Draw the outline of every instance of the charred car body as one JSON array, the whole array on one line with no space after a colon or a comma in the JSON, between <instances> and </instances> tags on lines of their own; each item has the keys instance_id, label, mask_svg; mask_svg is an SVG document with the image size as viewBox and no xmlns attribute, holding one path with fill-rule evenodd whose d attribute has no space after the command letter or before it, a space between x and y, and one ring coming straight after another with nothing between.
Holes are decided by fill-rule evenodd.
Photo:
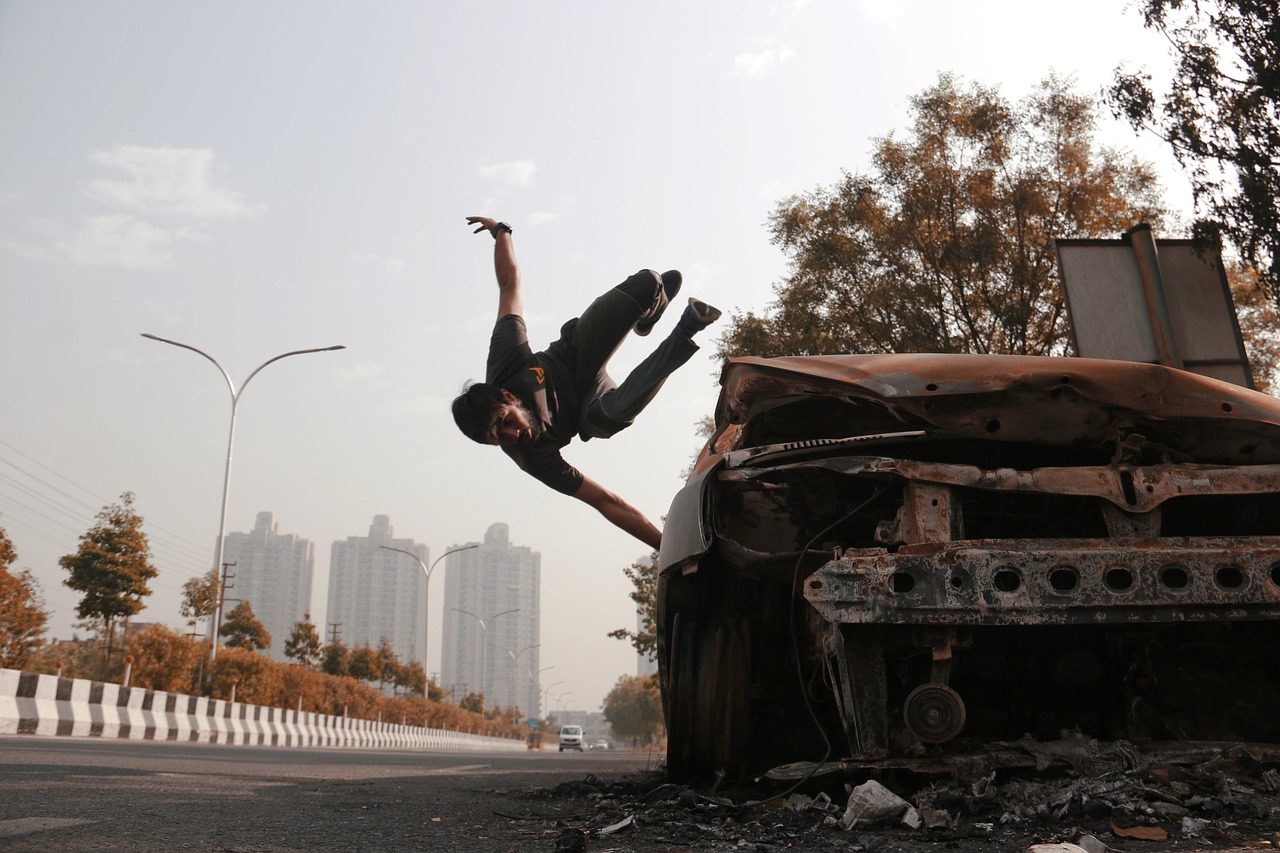
<instances>
[{"instance_id":1,"label":"charred car body","mask_svg":"<svg viewBox=\"0 0 1280 853\"><path fill-rule=\"evenodd\" d=\"M1280 449L1280 400L1189 372L1149 364L1078 358L903 354L731 360L724 370L714 434L668 513L661 549L657 615L658 655L669 739L668 770L675 778L753 772L789 762L837 759L857 763L963 754L978 744L1075 730L1106 741L1280 741Z\"/></svg>"}]
</instances>

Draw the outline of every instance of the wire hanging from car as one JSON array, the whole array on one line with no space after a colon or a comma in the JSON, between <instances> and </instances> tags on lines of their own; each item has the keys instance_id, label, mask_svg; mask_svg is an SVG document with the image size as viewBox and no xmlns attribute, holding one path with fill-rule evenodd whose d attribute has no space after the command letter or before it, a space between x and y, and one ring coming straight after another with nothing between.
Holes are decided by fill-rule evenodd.
<instances>
[{"instance_id":1,"label":"wire hanging from car","mask_svg":"<svg viewBox=\"0 0 1280 853\"><path fill-rule=\"evenodd\" d=\"M777 796L785 798L807 783L827 761L832 753L833 747L825 729L818 717L811 700L804 680L803 667L797 633L796 620L797 603L794 595L805 555L820 538L859 513L891 487L892 483L885 483L853 509L817 533L801 549L793 573L792 589L793 593L789 614L789 630L796 667L798 684L805 707L825 744L825 753L808 771L804 776L789 788Z\"/></svg>"}]
</instances>

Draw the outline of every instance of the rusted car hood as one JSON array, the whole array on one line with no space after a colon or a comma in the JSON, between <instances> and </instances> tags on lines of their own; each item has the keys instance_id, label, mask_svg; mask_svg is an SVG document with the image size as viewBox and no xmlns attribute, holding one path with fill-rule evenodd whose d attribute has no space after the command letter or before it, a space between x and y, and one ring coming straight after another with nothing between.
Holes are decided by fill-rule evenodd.
<instances>
[{"instance_id":1,"label":"rusted car hood","mask_svg":"<svg viewBox=\"0 0 1280 853\"><path fill-rule=\"evenodd\" d=\"M724 368L716 414L717 429L712 452L729 450L736 442L736 427L779 407L820 396L870 404L907 428L994 440L1063 444L1104 443L1136 433L1201 462L1280 462L1280 400L1229 383L1162 366L1101 359L955 354L885 354L732 359Z\"/></svg>"}]
</instances>

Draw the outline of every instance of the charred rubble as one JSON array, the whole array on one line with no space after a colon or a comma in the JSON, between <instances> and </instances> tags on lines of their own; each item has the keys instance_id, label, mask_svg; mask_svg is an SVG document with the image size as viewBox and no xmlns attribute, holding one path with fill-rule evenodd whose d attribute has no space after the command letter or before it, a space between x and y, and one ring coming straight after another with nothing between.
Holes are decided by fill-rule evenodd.
<instances>
[{"instance_id":1,"label":"charred rubble","mask_svg":"<svg viewBox=\"0 0 1280 853\"><path fill-rule=\"evenodd\" d=\"M788 765L757 778L731 781L721 777L702 789L671 783L661 771L610 780L594 776L548 789L523 792L527 820L544 815L538 828L527 827L548 850L768 850L772 849L835 850L913 849L921 843L938 843L960 850L1033 849L1038 844L1070 844L1091 853L1132 840L1188 842L1203 850L1244 845L1270 847L1280 843L1280 749L1243 744L1200 745L1193 750L1148 751L1128 742L1101 743L1075 732L1050 742L1028 738L990 745L989 754L935 773L883 769L875 773L839 763ZM558 818L546 814L545 803L562 805Z\"/></svg>"}]
</instances>

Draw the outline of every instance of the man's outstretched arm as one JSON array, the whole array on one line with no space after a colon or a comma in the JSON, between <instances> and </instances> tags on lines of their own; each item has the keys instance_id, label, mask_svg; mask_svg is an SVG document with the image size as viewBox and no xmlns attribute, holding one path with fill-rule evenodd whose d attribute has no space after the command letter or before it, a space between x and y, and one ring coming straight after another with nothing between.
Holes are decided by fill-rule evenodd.
<instances>
[{"instance_id":1,"label":"man's outstretched arm","mask_svg":"<svg viewBox=\"0 0 1280 853\"><path fill-rule=\"evenodd\" d=\"M573 496L594 508L613 524L656 550L661 545L661 532L637 510L617 495L605 489L591 479L584 477L581 487Z\"/></svg>"},{"instance_id":2,"label":"man's outstretched arm","mask_svg":"<svg viewBox=\"0 0 1280 853\"><path fill-rule=\"evenodd\" d=\"M480 216L467 216L467 224L478 225L474 233L488 231L495 239L494 257L495 273L500 292L499 299L498 318L511 314L523 317L524 310L520 284L520 273L514 254L511 231L507 228L498 228L499 222L493 218Z\"/></svg>"}]
</instances>

